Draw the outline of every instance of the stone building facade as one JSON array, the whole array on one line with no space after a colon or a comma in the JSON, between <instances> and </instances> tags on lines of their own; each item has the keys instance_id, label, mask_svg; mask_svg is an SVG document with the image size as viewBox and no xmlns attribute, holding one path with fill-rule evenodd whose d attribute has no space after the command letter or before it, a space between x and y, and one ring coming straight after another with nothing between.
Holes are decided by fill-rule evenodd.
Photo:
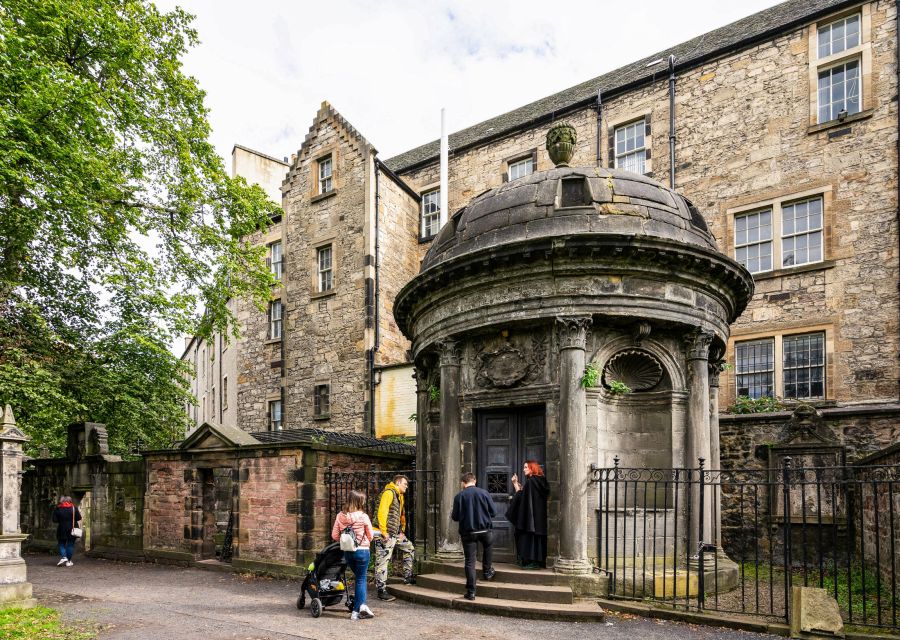
<instances>
[{"instance_id":1,"label":"stone building facade","mask_svg":"<svg viewBox=\"0 0 900 640\"><path fill-rule=\"evenodd\" d=\"M864 406L892 416L898 413L898 292L897 19L895 3L885 1L791 0L556 94L449 135L448 217L485 191L552 167L543 143L548 125L563 118L575 128L579 141L571 165L625 168L671 185L697 207L723 252L746 265L754 275L755 294L726 342L718 405L723 412L741 395L801 400L873 430L872 449L886 438ZM392 307L396 292L416 274L436 231L439 181L439 146L437 140L381 162L374 147L325 102L298 153L284 169L282 234L285 260L282 287L284 338L267 345L260 328L268 319L248 311L239 368L237 425L248 431L271 427L271 403L280 398L284 428L315 426L346 431L409 433L414 390L408 344L397 328ZM326 269L320 261L322 249L331 249ZM429 411L419 395L416 414ZM331 278L330 289L320 290L322 277ZM437 384L420 380L426 391Z\"/></svg>"}]
</instances>

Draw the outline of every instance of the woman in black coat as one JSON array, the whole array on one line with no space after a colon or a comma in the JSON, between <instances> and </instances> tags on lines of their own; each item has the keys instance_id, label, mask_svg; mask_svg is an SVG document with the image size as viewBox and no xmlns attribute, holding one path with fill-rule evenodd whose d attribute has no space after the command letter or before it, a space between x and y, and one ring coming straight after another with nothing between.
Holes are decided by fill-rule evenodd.
<instances>
[{"instance_id":1,"label":"woman in black coat","mask_svg":"<svg viewBox=\"0 0 900 640\"><path fill-rule=\"evenodd\" d=\"M80 524L82 516L69 496L61 496L52 514L52 522L57 523L57 538L61 558L56 566L73 566L74 549L77 538L72 535L72 530Z\"/></svg>"},{"instance_id":2,"label":"woman in black coat","mask_svg":"<svg viewBox=\"0 0 900 640\"><path fill-rule=\"evenodd\" d=\"M535 460L529 460L523 464L524 483L520 483L517 475L511 476L515 492L507 511L507 519L515 526L515 538L517 554L517 564L527 569L534 569L546 567L547 546L547 502L549 494L549 487L541 467Z\"/></svg>"}]
</instances>

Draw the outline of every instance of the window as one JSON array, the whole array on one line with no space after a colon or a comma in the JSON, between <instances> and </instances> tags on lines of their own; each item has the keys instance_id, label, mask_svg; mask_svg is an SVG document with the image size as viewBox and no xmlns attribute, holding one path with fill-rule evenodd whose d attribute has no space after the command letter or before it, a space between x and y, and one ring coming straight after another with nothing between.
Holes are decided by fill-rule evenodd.
<instances>
[{"instance_id":1,"label":"window","mask_svg":"<svg viewBox=\"0 0 900 640\"><path fill-rule=\"evenodd\" d=\"M528 175L534 172L534 163L533 156L528 156L528 157L512 162L508 163L508 176L509 182Z\"/></svg>"},{"instance_id":2,"label":"window","mask_svg":"<svg viewBox=\"0 0 900 640\"><path fill-rule=\"evenodd\" d=\"M615 167L644 175L646 163L645 130L645 121L643 119L615 129Z\"/></svg>"},{"instance_id":3,"label":"window","mask_svg":"<svg viewBox=\"0 0 900 640\"><path fill-rule=\"evenodd\" d=\"M280 399L270 401L268 402L268 429L271 431L283 430L283 401Z\"/></svg>"},{"instance_id":4,"label":"window","mask_svg":"<svg viewBox=\"0 0 900 640\"><path fill-rule=\"evenodd\" d=\"M818 58L824 58L858 46L860 42L860 13L840 19L818 28L817 32L818 38Z\"/></svg>"},{"instance_id":5,"label":"window","mask_svg":"<svg viewBox=\"0 0 900 640\"><path fill-rule=\"evenodd\" d=\"M332 252L332 246L328 245L317 249L317 256L318 282L318 292L324 292L331 291L333 287Z\"/></svg>"},{"instance_id":6,"label":"window","mask_svg":"<svg viewBox=\"0 0 900 640\"><path fill-rule=\"evenodd\" d=\"M823 218L821 197L785 205L782 209L782 267L786 267L822 261L822 234Z\"/></svg>"},{"instance_id":7,"label":"window","mask_svg":"<svg viewBox=\"0 0 900 640\"><path fill-rule=\"evenodd\" d=\"M318 162L318 193L323 194L331 192L333 188L332 161L331 155L321 159Z\"/></svg>"},{"instance_id":8,"label":"window","mask_svg":"<svg viewBox=\"0 0 900 640\"><path fill-rule=\"evenodd\" d=\"M810 43L810 48L816 50L819 61L811 76L815 83L817 114L817 123L824 123L858 113L862 110L862 76L863 66L871 68L871 45L867 41L864 45L862 13L855 13L816 27L815 32L815 41Z\"/></svg>"},{"instance_id":9,"label":"window","mask_svg":"<svg viewBox=\"0 0 900 640\"><path fill-rule=\"evenodd\" d=\"M837 119L844 115L852 115L860 112L860 104L859 59L850 61L819 71L818 78L818 119L819 123Z\"/></svg>"},{"instance_id":10,"label":"window","mask_svg":"<svg viewBox=\"0 0 900 640\"><path fill-rule=\"evenodd\" d=\"M421 238L425 239L433 237L439 231L440 219L440 190L434 190L423 194L422 199L421 228Z\"/></svg>"},{"instance_id":11,"label":"window","mask_svg":"<svg viewBox=\"0 0 900 640\"><path fill-rule=\"evenodd\" d=\"M765 339L735 343L735 366L737 395L755 398L766 396L774 397L774 339Z\"/></svg>"},{"instance_id":12,"label":"window","mask_svg":"<svg viewBox=\"0 0 900 640\"><path fill-rule=\"evenodd\" d=\"M222 382L222 391L221 395L222 407L222 411L227 410L228 406L228 380L227 376L224 376Z\"/></svg>"},{"instance_id":13,"label":"window","mask_svg":"<svg viewBox=\"0 0 900 640\"><path fill-rule=\"evenodd\" d=\"M281 280L283 272L282 242L280 240L269 245L269 264L271 272L276 280Z\"/></svg>"},{"instance_id":14,"label":"window","mask_svg":"<svg viewBox=\"0 0 900 640\"><path fill-rule=\"evenodd\" d=\"M330 386L326 384L315 385L314 394L314 417L328 417L330 413Z\"/></svg>"},{"instance_id":15,"label":"window","mask_svg":"<svg viewBox=\"0 0 900 640\"><path fill-rule=\"evenodd\" d=\"M216 390L214 386L211 391L210 406L210 414L212 419L215 420L217 411L216 402Z\"/></svg>"},{"instance_id":16,"label":"window","mask_svg":"<svg viewBox=\"0 0 900 640\"><path fill-rule=\"evenodd\" d=\"M825 392L825 365L824 332L804 335L788 336L783 337L783 358L784 398L824 398Z\"/></svg>"},{"instance_id":17,"label":"window","mask_svg":"<svg viewBox=\"0 0 900 640\"><path fill-rule=\"evenodd\" d=\"M824 260L825 195L820 194L799 198L791 196L765 204L763 208L734 214L734 258L754 274L780 269L817 263Z\"/></svg>"},{"instance_id":18,"label":"window","mask_svg":"<svg viewBox=\"0 0 900 640\"><path fill-rule=\"evenodd\" d=\"M283 329L282 325L283 319L283 306L281 300L275 300L270 303L269 308L269 339L276 340L282 338Z\"/></svg>"}]
</instances>

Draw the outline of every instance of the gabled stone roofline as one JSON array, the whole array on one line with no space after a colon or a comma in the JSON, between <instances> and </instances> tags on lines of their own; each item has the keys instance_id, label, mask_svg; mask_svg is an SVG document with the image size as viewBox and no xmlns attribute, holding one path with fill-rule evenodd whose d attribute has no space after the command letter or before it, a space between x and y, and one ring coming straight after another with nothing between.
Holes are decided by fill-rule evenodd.
<instances>
[{"instance_id":1,"label":"gabled stone roofline","mask_svg":"<svg viewBox=\"0 0 900 640\"><path fill-rule=\"evenodd\" d=\"M376 148L337 111L326 99L321 104L319 109L301 146L289 167L289 172L297 167L312 143L315 137L318 125L324 122L330 121L346 134L349 140L354 140L362 148L376 154Z\"/></svg>"},{"instance_id":2,"label":"gabled stone roofline","mask_svg":"<svg viewBox=\"0 0 900 640\"><path fill-rule=\"evenodd\" d=\"M595 104L598 90L602 90L605 99L653 82L667 76L665 65L648 68L647 63L672 54L676 56L676 73L694 68L710 60L746 49L795 29L831 13L856 5L866 4L858 0L790 0L699 36L562 91L456 132L449 135L449 145L451 153L462 151L559 118L568 113ZM403 173L437 161L439 157L439 141L435 140L384 161L397 173Z\"/></svg>"}]
</instances>

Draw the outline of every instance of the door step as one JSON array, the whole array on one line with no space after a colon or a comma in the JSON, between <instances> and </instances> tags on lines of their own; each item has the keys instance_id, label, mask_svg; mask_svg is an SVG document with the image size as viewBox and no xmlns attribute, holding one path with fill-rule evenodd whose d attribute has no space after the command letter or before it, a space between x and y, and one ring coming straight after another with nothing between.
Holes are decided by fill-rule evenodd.
<instances>
[{"instance_id":1,"label":"door step","mask_svg":"<svg viewBox=\"0 0 900 640\"><path fill-rule=\"evenodd\" d=\"M476 596L496 599L563 604L571 604L575 601L571 588L567 586L525 584L510 582L500 582L496 575L494 580L489 582L479 579L476 589ZM417 576L417 581L419 586L429 589L459 595L465 594L465 577L434 573Z\"/></svg>"},{"instance_id":2,"label":"door step","mask_svg":"<svg viewBox=\"0 0 900 640\"><path fill-rule=\"evenodd\" d=\"M528 601L477 596L474 601L465 600L461 592L451 593L418 585L391 584L387 586L391 593L402 599L413 602L457 610L523 618L574 621L587 621L602 622L606 616L596 600L586 600L565 604L537 600ZM421 582L425 575L416 578Z\"/></svg>"},{"instance_id":3,"label":"door step","mask_svg":"<svg viewBox=\"0 0 900 640\"><path fill-rule=\"evenodd\" d=\"M566 578L558 575L551 570L546 569L526 570L512 564L500 563L495 563L494 568L496 572L494 579L496 582L511 583L519 585L529 585L568 586L569 582ZM465 574L463 562L450 562L448 563L431 563L426 566L435 573L464 578ZM478 565L478 582L482 583L482 575L479 561Z\"/></svg>"}]
</instances>

